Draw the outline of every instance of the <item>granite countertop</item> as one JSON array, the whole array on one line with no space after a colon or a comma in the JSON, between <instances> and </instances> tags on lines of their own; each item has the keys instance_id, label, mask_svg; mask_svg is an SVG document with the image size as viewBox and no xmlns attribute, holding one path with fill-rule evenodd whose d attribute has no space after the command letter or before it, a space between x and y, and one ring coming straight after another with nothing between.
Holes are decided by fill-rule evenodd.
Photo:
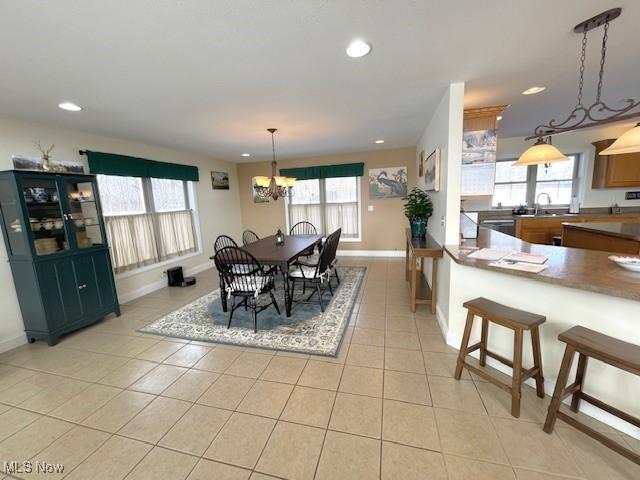
<instances>
[{"instance_id":1,"label":"granite countertop","mask_svg":"<svg viewBox=\"0 0 640 480\"><path fill-rule=\"evenodd\" d=\"M479 228L479 235L477 239L464 241L462 245L445 245L445 250L456 263L464 265L532 279L538 281L565 286L633 300L640 301L640 274L621 269L607 258L612 254L600 251L532 244L487 228ZM489 266L490 261L468 258L468 254L474 251L464 247L489 248L499 250L524 252L542 254L548 257L548 268L539 273L530 273Z\"/></svg>"},{"instance_id":2,"label":"granite countertop","mask_svg":"<svg viewBox=\"0 0 640 480\"><path fill-rule=\"evenodd\" d=\"M578 223L564 222L562 226L569 228L573 228L596 233L617 237L630 240L640 241L640 223Z\"/></svg>"}]
</instances>

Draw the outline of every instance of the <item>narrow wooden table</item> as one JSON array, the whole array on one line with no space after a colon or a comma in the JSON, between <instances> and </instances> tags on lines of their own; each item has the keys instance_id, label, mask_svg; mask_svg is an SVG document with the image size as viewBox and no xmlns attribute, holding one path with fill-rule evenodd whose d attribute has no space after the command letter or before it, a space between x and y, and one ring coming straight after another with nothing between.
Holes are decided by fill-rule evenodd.
<instances>
[{"instance_id":1,"label":"narrow wooden table","mask_svg":"<svg viewBox=\"0 0 640 480\"><path fill-rule=\"evenodd\" d=\"M412 312L416 312L416 305L421 304L431 305L431 310L434 315L436 311L437 289L437 259L443 257L443 248L428 234L423 238L412 238L410 229L405 229L406 243L406 279L410 284L410 303ZM430 288L422 272L424 272L424 258L431 258L432 262L432 267L431 282L432 288ZM418 260L420 273L418 276L418 269L416 265L416 260Z\"/></svg>"},{"instance_id":2,"label":"narrow wooden table","mask_svg":"<svg viewBox=\"0 0 640 480\"><path fill-rule=\"evenodd\" d=\"M288 279L289 265L299 257L304 252L315 245L320 243L322 239L322 235L298 235L294 236L285 236L284 245L276 245L275 236L266 237L247 245L242 248L253 255L261 264L265 265L276 266L282 274L284 282L285 304L286 314L287 318L291 316L292 299L290 295Z\"/></svg>"}]
</instances>

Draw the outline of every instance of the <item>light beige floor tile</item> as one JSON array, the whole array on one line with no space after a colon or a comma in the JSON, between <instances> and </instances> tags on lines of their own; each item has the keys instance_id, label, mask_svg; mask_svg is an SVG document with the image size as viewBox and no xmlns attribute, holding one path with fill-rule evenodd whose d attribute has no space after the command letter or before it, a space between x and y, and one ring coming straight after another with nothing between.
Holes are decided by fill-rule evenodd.
<instances>
[{"instance_id":1,"label":"light beige floor tile","mask_svg":"<svg viewBox=\"0 0 640 480\"><path fill-rule=\"evenodd\" d=\"M179 343L167 342L162 341L157 343L146 350L138 354L137 358L141 359L160 363L161 362L182 348L183 348L184 344Z\"/></svg>"},{"instance_id":2,"label":"light beige floor tile","mask_svg":"<svg viewBox=\"0 0 640 480\"><path fill-rule=\"evenodd\" d=\"M352 344L349 349L346 361L347 364L352 365L376 368L383 368L384 360L384 354L385 350L383 347L379 347L367 345Z\"/></svg>"},{"instance_id":3,"label":"light beige floor tile","mask_svg":"<svg viewBox=\"0 0 640 480\"><path fill-rule=\"evenodd\" d=\"M163 363L183 367L192 367L203 357L212 350L210 347L192 344L188 344L164 360Z\"/></svg>"},{"instance_id":4,"label":"light beige floor tile","mask_svg":"<svg viewBox=\"0 0 640 480\"><path fill-rule=\"evenodd\" d=\"M34 472L26 478L61 478L76 467L105 442L107 441L110 435L106 433L80 426L76 426L55 441L42 451L33 457L33 461L45 463L62 465L64 469L61 473L45 472Z\"/></svg>"},{"instance_id":5,"label":"light beige floor tile","mask_svg":"<svg viewBox=\"0 0 640 480\"><path fill-rule=\"evenodd\" d=\"M152 370L128 388L134 390L157 395L161 393L185 373L187 370L186 368L169 365L159 365Z\"/></svg>"},{"instance_id":6,"label":"light beige floor tile","mask_svg":"<svg viewBox=\"0 0 640 480\"><path fill-rule=\"evenodd\" d=\"M250 480L279 480L275 477L257 472L254 471L251 475Z\"/></svg>"},{"instance_id":7,"label":"light beige floor tile","mask_svg":"<svg viewBox=\"0 0 640 480\"><path fill-rule=\"evenodd\" d=\"M376 346L383 347L385 339L385 334L383 330L367 328L355 328L351 341L352 343L366 345Z\"/></svg>"},{"instance_id":8,"label":"light beige floor tile","mask_svg":"<svg viewBox=\"0 0 640 480\"><path fill-rule=\"evenodd\" d=\"M0 415L0 441L12 435L28 425L41 418L41 415L36 413L14 408L11 408Z\"/></svg>"},{"instance_id":9,"label":"light beige floor tile","mask_svg":"<svg viewBox=\"0 0 640 480\"><path fill-rule=\"evenodd\" d=\"M0 390L4 390L23 381L24 380L36 374L34 371L16 367L8 365L0 365Z\"/></svg>"},{"instance_id":10,"label":"light beige floor tile","mask_svg":"<svg viewBox=\"0 0 640 480\"><path fill-rule=\"evenodd\" d=\"M11 436L0 442L0 459L7 460L23 461L29 459L44 449L75 426L71 423L48 417L42 417Z\"/></svg>"},{"instance_id":11,"label":"light beige floor tile","mask_svg":"<svg viewBox=\"0 0 640 480\"><path fill-rule=\"evenodd\" d=\"M411 333L417 333L417 329L414 318L409 311L406 315L400 313L400 306L394 305L388 305L387 309L386 328L387 332L392 331ZM387 340L391 337L386 337L385 344L388 345Z\"/></svg>"},{"instance_id":12,"label":"light beige floor tile","mask_svg":"<svg viewBox=\"0 0 640 480\"><path fill-rule=\"evenodd\" d=\"M293 391L280 418L287 421L309 425L323 428L327 427L333 407L335 396L335 392L307 387L296 386Z\"/></svg>"},{"instance_id":13,"label":"light beige floor tile","mask_svg":"<svg viewBox=\"0 0 640 480\"><path fill-rule=\"evenodd\" d=\"M214 437L215 437L231 415L232 412L202 405L194 405L169 431L158 443L161 446L191 454L201 456L209 446Z\"/></svg>"},{"instance_id":14,"label":"light beige floor tile","mask_svg":"<svg viewBox=\"0 0 640 480\"><path fill-rule=\"evenodd\" d=\"M424 374L425 372L423 357L420 351L391 348L386 347L385 350L385 362L384 367L389 370L402 371L406 372Z\"/></svg>"},{"instance_id":15,"label":"light beige floor tile","mask_svg":"<svg viewBox=\"0 0 640 480\"><path fill-rule=\"evenodd\" d=\"M258 380L251 388L237 408L237 411L250 414L275 418L279 418L286 404L293 389L292 385L280 383Z\"/></svg>"},{"instance_id":16,"label":"light beige floor tile","mask_svg":"<svg viewBox=\"0 0 640 480\"><path fill-rule=\"evenodd\" d=\"M574 428L560 424L555 430L565 444L587 479L592 480L606 479L611 480L634 478L640 478L640 465L634 463L605 446L594 439ZM616 436L615 441L624 445L624 442L620 436ZM534 468L538 470L546 470L546 468ZM553 473L564 473L557 471Z\"/></svg>"},{"instance_id":17,"label":"light beige floor tile","mask_svg":"<svg viewBox=\"0 0 640 480\"><path fill-rule=\"evenodd\" d=\"M107 375L129 362L131 358L93 353L90 361L83 363L83 367L71 375L74 378L90 382L98 382Z\"/></svg>"},{"instance_id":18,"label":"light beige floor tile","mask_svg":"<svg viewBox=\"0 0 640 480\"><path fill-rule=\"evenodd\" d=\"M99 448L88 458L75 469L65 478L69 480L116 480L123 479L151 449L151 445L122 437L112 436L109 440Z\"/></svg>"},{"instance_id":19,"label":"light beige floor tile","mask_svg":"<svg viewBox=\"0 0 640 480\"><path fill-rule=\"evenodd\" d=\"M488 382L476 382L475 384L484 405L489 415L496 417L513 418L511 415L511 404L512 398L510 394L502 390L496 386ZM539 423L544 423L550 401L548 397L541 399L534 394L533 389L523 386L519 419Z\"/></svg>"},{"instance_id":20,"label":"light beige floor tile","mask_svg":"<svg viewBox=\"0 0 640 480\"><path fill-rule=\"evenodd\" d=\"M376 440L338 432L327 431L326 437L317 469L316 480L378 480L380 476L380 440Z\"/></svg>"},{"instance_id":21,"label":"light beige floor tile","mask_svg":"<svg viewBox=\"0 0 640 480\"><path fill-rule=\"evenodd\" d=\"M0 392L0 402L11 405L18 405L22 403L41 392L53 387L53 386L59 377L52 375L41 373L37 373L11 386L11 388L6 388Z\"/></svg>"},{"instance_id":22,"label":"light beige floor tile","mask_svg":"<svg viewBox=\"0 0 640 480\"><path fill-rule=\"evenodd\" d=\"M434 407L445 408L479 414L487 414L484 406L475 386L474 382L466 380L456 380L452 378L442 377L429 377L429 386Z\"/></svg>"},{"instance_id":23,"label":"light beige floor tile","mask_svg":"<svg viewBox=\"0 0 640 480\"><path fill-rule=\"evenodd\" d=\"M268 355L247 352L243 352L231 365L226 372L228 374L251 378L258 378L266 368L272 357Z\"/></svg>"},{"instance_id":24,"label":"light beige floor tile","mask_svg":"<svg viewBox=\"0 0 640 480\"><path fill-rule=\"evenodd\" d=\"M222 346L218 346L207 354L195 364L194 368L220 373L224 373L229 367L240 355L242 351L228 348Z\"/></svg>"},{"instance_id":25,"label":"light beige floor tile","mask_svg":"<svg viewBox=\"0 0 640 480\"><path fill-rule=\"evenodd\" d=\"M339 388L341 392L380 397L382 396L383 384L383 370L365 367L346 365L344 369Z\"/></svg>"},{"instance_id":26,"label":"light beige floor tile","mask_svg":"<svg viewBox=\"0 0 640 480\"><path fill-rule=\"evenodd\" d=\"M213 372L191 369L186 372L166 389L162 392L162 396L174 398L187 401L194 402L219 378L219 374Z\"/></svg>"},{"instance_id":27,"label":"light beige floor tile","mask_svg":"<svg viewBox=\"0 0 640 480\"><path fill-rule=\"evenodd\" d=\"M521 467L544 471L551 473L567 475L580 475L581 473L577 465L571 458L569 452L556 432L549 435L542 431L542 425L509 419L494 418L493 422L501 442L511 463L515 467Z\"/></svg>"},{"instance_id":28,"label":"light beige floor tile","mask_svg":"<svg viewBox=\"0 0 640 480\"><path fill-rule=\"evenodd\" d=\"M416 350L420 351L421 349L417 333L387 330L385 334L385 346L387 347L405 349Z\"/></svg>"},{"instance_id":29,"label":"light beige floor tile","mask_svg":"<svg viewBox=\"0 0 640 480\"><path fill-rule=\"evenodd\" d=\"M155 480L161 478L166 479L185 480L197 462L195 457L181 453L157 447L154 447L126 478L129 480Z\"/></svg>"},{"instance_id":30,"label":"light beige floor tile","mask_svg":"<svg viewBox=\"0 0 640 480\"><path fill-rule=\"evenodd\" d=\"M122 390L118 388L97 384L93 384L51 412L50 415L61 418L68 421L79 423L104 405L121 392Z\"/></svg>"},{"instance_id":31,"label":"light beige floor tile","mask_svg":"<svg viewBox=\"0 0 640 480\"><path fill-rule=\"evenodd\" d=\"M426 371L429 376L440 376L453 378L457 359L457 354L447 353L441 353L424 351L423 354ZM470 380L471 377L468 371L464 368L461 379Z\"/></svg>"},{"instance_id":32,"label":"light beige floor tile","mask_svg":"<svg viewBox=\"0 0 640 480\"><path fill-rule=\"evenodd\" d=\"M122 388L126 388L141 378L151 370L156 367L155 363L147 361L135 359L133 359L122 366L117 368L98 381L99 383Z\"/></svg>"},{"instance_id":33,"label":"light beige floor tile","mask_svg":"<svg viewBox=\"0 0 640 480\"><path fill-rule=\"evenodd\" d=\"M286 478L309 480L313 479L323 443L325 431L317 428L283 422L278 422L255 468L257 471Z\"/></svg>"},{"instance_id":34,"label":"light beige floor tile","mask_svg":"<svg viewBox=\"0 0 640 480\"><path fill-rule=\"evenodd\" d=\"M121 429L118 433L125 436L150 443L157 443L182 416L189 408L191 404L187 402L163 397L157 397L134 418Z\"/></svg>"},{"instance_id":35,"label":"light beige floor tile","mask_svg":"<svg viewBox=\"0 0 640 480\"><path fill-rule=\"evenodd\" d=\"M519 468L514 468L515 474L517 480L563 480L584 479L587 477L571 477L555 475L546 473L528 470L523 469Z\"/></svg>"},{"instance_id":36,"label":"light beige floor tile","mask_svg":"<svg viewBox=\"0 0 640 480\"><path fill-rule=\"evenodd\" d=\"M220 432L206 452L204 456L210 459L252 469L258 460L265 445L277 421L271 419L239 413L234 413Z\"/></svg>"},{"instance_id":37,"label":"light beige floor tile","mask_svg":"<svg viewBox=\"0 0 640 480\"><path fill-rule=\"evenodd\" d=\"M293 384L296 384L306 364L306 360L304 359L294 358L282 356L274 356L271 359L267 367L260 377L260 379L270 381Z\"/></svg>"},{"instance_id":38,"label":"light beige floor tile","mask_svg":"<svg viewBox=\"0 0 640 480\"><path fill-rule=\"evenodd\" d=\"M382 439L406 445L439 451L440 445L433 409L427 406L412 404L390 400L384 400Z\"/></svg>"},{"instance_id":39,"label":"light beige floor tile","mask_svg":"<svg viewBox=\"0 0 640 480\"><path fill-rule=\"evenodd\" d=\"M427 405L431 405L431 399L426 375L404 372L384 370L384 398L388 399L420 404Z\"/></svg>"},{"instance_id":40,"label":"light beige floor tile","mask_svg":"<svg viewBox=\"0 0 640 480\"><path fill-rule=\"evenodd\" d=\"M384 331L386 322L384 314L379 313L363 312L359 312L357 317L356 324L356 328L362 328L375 329Z\"/></svg>"},{"instance_id":41,"label":"light beige floor tile","mask_svg":"<svg viewBox=\"0 0 640 480\"><path fill-rule=\"evenodd\" d=\"M467 458L450 455L445 455L445 460L449 477L449 480L515 480L515 475L513 470L510 466L495 464Z\"/></svg>"},{"instance_id":42,"label":"light beige floor tile","mask_svg":"<svg viewBox=\"0 0 640 480\"><path fill-rule=\"evenodd\" d=\"M338 393L336 399L329 425L330 429L378 438L380 438L381 433L382 413L382 399L342 393Z\"/></svg>"},{"instance_id":43,"label":"light beige floor tile","mask_svg":"<svg viewBox=\"0 0 640 480\"><path fill-rule=\"evenodd\" d=\"M437 480L447 480L447 475L442 454L411 447L383 441L382 450L382 461L381 480L394 480L398 479L407 480L422 480L426 478Z\"/></svg>"},{"instance_id":44,"label":"light beige floor tile","mask_svg":"<svg viewBox=\"0 0 640 480\"><path fill-rule=\"evenodd\" d=\"M443 452L491 462L507 464L508 460L503 448L488 416L452 410L435 408L437 426Z\"/></svg>"},{"instance_id":45,"label":"light beige floor tile","mask_svg":"<svg viewBox=\"0 0 640 480\"><path fill-rule=\"evenodd\" d=\"M56 383L52 386L41 391L18 405L22 408L35 411L39 413L49 413L90 386L91 384L83 381L75 380L70 378L58 377Z\"/></svg>"},{"instance_id":46,"label":"light beige floor tile","mask_svg":"<svg viewBox=\"0 0 640 480\"><path fill-rule=\"evenodd\" d=\"M319 361L309 360L302 373L297 385L299 385L330 390L337 390L343 370L343 365Z\"/></svg>"},{"instance_id":47,"label":"light beige floor tile","mask_svg":"<svg viewBox=\"0 0 640 480\"><path fill-rule=\"evenodd\" d=\"M420 335L420 341L423 351L435 352L444 353L456 353L457 355L457 350L447 345L443 339L442 335Z\"/></svg>"},{"instance_id":48,"label":"light beige floor tile","mask_svg":"<svg viewBox=\"0 0 640 480\"><path fill-rule=\"evenodd\" d=\"M204 404L210 406L234 410L240 403L255 382L255 380L246 378L227 375L222 375L198 398L198 403Z\"/></svg>"},{"instance_id":49,"label":"light beige floor tile","mask_svg":"<svg viewBox=\"0 0 640 480\"><path fill-rule=\"evenodd\" d=\"M153 395L125 390L108 402L82 422L85 425L102 430L115 433L133 418L155 398Z\"/></svg>"},{"instance_id":50,"label":"light beige floor tile","mask_svg":"<svg viewBox=\"0 0 640 480\"><path fill-rule=\"evenodd\" d=\"M189 476L187 480L212 480L216 479L225 480L247 480L251 474L252 471L205 459L200 459L198 463Z\"/></svg>"}]
</instances>

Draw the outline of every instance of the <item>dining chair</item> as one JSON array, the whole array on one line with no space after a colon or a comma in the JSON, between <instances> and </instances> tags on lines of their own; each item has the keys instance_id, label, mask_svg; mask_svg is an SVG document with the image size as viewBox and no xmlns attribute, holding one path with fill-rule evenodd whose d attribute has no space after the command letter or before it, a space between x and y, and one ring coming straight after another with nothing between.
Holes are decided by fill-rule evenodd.
<instances>
[{"instance_id":1,"label":"dining chair","mask_svg":"<svg viewBox=\"0 0 640 480\"><path fill-rule=\"evenodd\" d=\"M245 246L249 244L257 242L260 238L259 237L254 231L250 230L245 230L242 235L243 245Z\"/></svg>"},{"instance_id":2,"label":"dining chair","mask_svg":"<svg viewBox=\"0 0 640 480\"><path fill-rule=\"evenodd\" d=\"M225 235L219 235L216 239L214 243L214 253L216 253L223 248L231 246L237 247L238 245L232 237Z\"/></svg>"},{"instance_id":3,"label":"dining chair","mask_svg":"<svg viewBox=\"0 0 640 480\"><path fill-rule=\"evenodd\" d=\"M306 299L304 303L309 302L312 297L317 293L321 310L324 313L323 296L327 289L333 295L330 279L332 271L332 262L334 262L341 233L341 229L338 229L327 237L319 255L317 263L313 264L300 259L289 273L289 278L291 282L291 297L295 289L296 282L302 282L304 289L308 283L315 287L313 292Z\"/></svg>"},{"instance_id":4,"label":"dining chair","mask_svg":"<svg viewBox=\"0 0 640 480\"><path fill-rule=\"evenodd\" d=\"M243 305L245 310L251 309L254 327L254 333L257 333L257 314L273 305L280 316L280 310L273 293L275 278L272 270L266 271L257 259L248 252L236 246L231 246L223 248L215 254L214 260L219 273L224 279L225 289L220 291L222 295L233 299L227 328L230 328L234 312ZM264 295L269 295L271 301L262 305L258 305L258 299Z\"/></svg>"},{"instance_id":5,"label":"dining chair","mask_svg":"<svg viewBox=\"0 0 640 480\"><path fill-rule=\"evenodd\" d=\"M311 223L307 221L300 221L293 226L290 230L290 235L294 236L297 235L317 235L317 230L315 226ZM308 249L301 254L304 256L310 256L314 254L315 248L313 246Z\"/></svg>"}]
</instances>

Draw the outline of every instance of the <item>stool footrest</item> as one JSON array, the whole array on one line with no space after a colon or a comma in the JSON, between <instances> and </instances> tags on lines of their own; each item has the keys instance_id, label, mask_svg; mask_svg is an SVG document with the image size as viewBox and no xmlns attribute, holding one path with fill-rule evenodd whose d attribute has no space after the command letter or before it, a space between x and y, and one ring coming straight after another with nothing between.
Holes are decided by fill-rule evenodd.
<instances>
[{"instance_id":1,"label":"stool footrest","mask_svg":"<svg viewBox=\"0 0 640 480\"><path fill-rule=\"evenodd\" d=\"M581 384L575 382L570 385L564 389L560 397L561 401L577 392L579 392L581 388Z\"/></svg>"},{"instance_id":2,"label":"stool footrest","mask_svg":"<svg viewBox=\"0 0 640 480\"><path fill-rule=\"evenodd\" d=\"M619 418L640 428L640 419L618 409L604 402L581 391L578 394L581 399Z\"/></svg>"},{"instance_id":3,"label":"stool footrest","mask_svg":"<svg viewBox=\"0 0 640 480\"><path fill-rule=\"evenodd\" d=\"M464 361L463 366L473 373L481 377L510 394L512 393L512 386L504 383L498 380L494 377L487 373L483 370L465 362Z\"/></svg>"},{"instance_id":4,"label":"stool footrest","mask_svg":"<svg viewBox=\"0 0 640 480\"><path fill-rule=\"evenodd\" d=\"M513 368L513 362L510 360L498 354L488 350L485 351L485 352L487 356L488 356L512 368Z\"/></svg>"},{"instance_id":5,"label":"stool footrest","mask_svg":"<svg viewBox=\"0 0 640 480\"><path fill-rule=\"evenodd\" d=\"M573 417L568 415L561 411L557 411L557 417L567 423L598 441L604 445L622 455L640 466L640 456L631 450L621 445L608 437L577 420Z\"/></svg>"},{"instance_id":6,"label":"stool footrest","mask_svg":"<svg viewBox=\"0 0 640 480\"><path fill-rule=\"evenodd\" d=\"M472 345L468 347L467 347L465 355L467 355L472 352L481 348L482 344L483 343L479 342L477 343Z\"/></svg>"},{"instance_id":7,"label":"stool footrest","mask_svg":"<svg viewBox=\"0 0 640 480\"><path fill-rule=\"evenodd\" d=\"M537 367L533 367L527 370L523 370L523 373L521 378L521 382L525 382L524 381L537 375L538 374L540 369Z\"/></svg>"}]
</instances>

